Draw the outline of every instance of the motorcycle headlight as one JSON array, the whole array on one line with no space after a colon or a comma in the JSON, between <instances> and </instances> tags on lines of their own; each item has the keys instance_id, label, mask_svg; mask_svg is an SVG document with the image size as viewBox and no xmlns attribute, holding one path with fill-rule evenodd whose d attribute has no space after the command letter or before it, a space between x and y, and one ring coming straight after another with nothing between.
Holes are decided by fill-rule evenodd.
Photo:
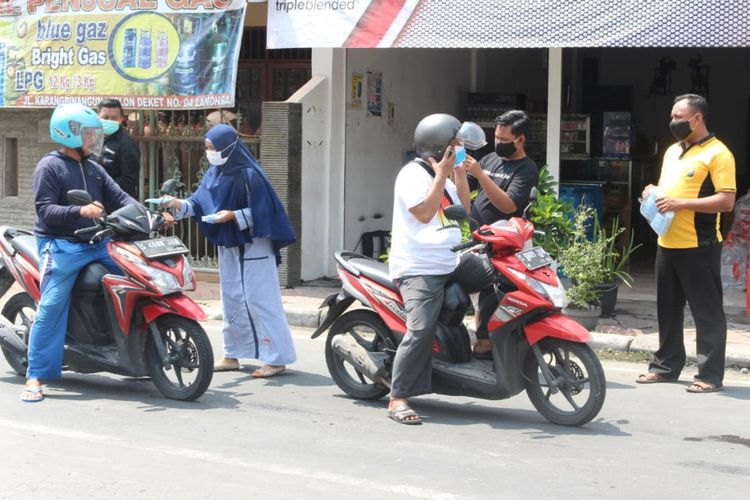
<instances>
[{"instance_id":1,"label":"motorcycle headlight","mask_svg":"<svg viewBox=\"0 0 750 500\"><path fill-rule=\"evenodd\" d=\"M509 269L514 275L525 282L535 291L552 302L555 307L560 308L567 307L568 303L564 288L561 283L557 286L549 285L533 278L513 269Z\"/></svg>"},{"instance_id":2,"label":"motorcycle headlight","mask_svg":"<svg viewBox=\"0 0 750 500\"><path fill-rule=\"evenodd\" d=\"M115 251L121 256L133 264L148 277L152 285L161 293L165 295L183 290L174 276L167 272L151 267L142 259L136 255L122 248L115 246Z\"/></svg>"},{"instance_id":3,"label":"motorcycle headlight","mask_svg":"<svg viewBox=\"0 0 750 500\"><path fill-rule=\"evenodd\" d=\"M195 290L194 275L188 257L184 257L183 279L184 283L184 290Z\"/></svg>"}]
</instances>

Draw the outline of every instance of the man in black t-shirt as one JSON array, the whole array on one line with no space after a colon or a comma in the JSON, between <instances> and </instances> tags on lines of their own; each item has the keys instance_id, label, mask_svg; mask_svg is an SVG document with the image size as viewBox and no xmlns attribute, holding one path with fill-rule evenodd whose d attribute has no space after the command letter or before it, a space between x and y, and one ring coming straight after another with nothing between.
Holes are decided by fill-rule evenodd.
<instances>
[{"instance_id":1,"label":"man in black t-shirt","mask_svg":"<svg viewBox=\"0 0 750 500\"><path fill-rule=\"evenodd\" d=\"M522 215L524 209L528 202L531 189L537 185L539 176L536 163L525 154L526 135L529 125L529 118L525 112L520 110L513 110L503 114L496 119L495 136L495 152L489 154L478 162L468 154L464 165L470 175L470 185L473 190L478 184L481 189L472 206L471 215L480 225L491 224L500 220ZM477 324L477 341L474 347L474 356L480 358L487 358L491 356L491 345L486 328L487 320L497 306L498 298L484 292L479 295L479 320Z\"/></svg>"},{"instance_id":2,"label":"man in black t-shirt","mask_svg":"<svg viewBox=\"0 0 750 500\"><path fill-rule=\"evenodd\" d=\"M531 188L538 184L538 169L536 163L525 154L526 133L529 125L529 119L525 111L513 110L505 113L496 119L495 136L495 152L487 155L479 162L467 155L466 166L472 178L472 189L478 185L481 189L472 207L472 217L482 224L490 224L499 220L521 215L528 201Z\"/></svg>"}]
</instances>

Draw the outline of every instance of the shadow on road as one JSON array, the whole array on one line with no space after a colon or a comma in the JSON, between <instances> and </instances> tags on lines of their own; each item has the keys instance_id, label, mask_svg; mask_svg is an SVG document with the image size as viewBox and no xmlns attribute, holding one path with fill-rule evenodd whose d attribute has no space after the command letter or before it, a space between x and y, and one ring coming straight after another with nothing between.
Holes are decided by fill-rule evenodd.
<instances>
[{"instance_id":1,"label":"shadow on road","mask_svg":"<svg viewBox=\"0 0 750 500\"><path fill-rule=\"evenodd\" d=\"M240 401L234 397L238 394L210 387L203 396L196 401L186 402L167 399L161 395L148 378L115 378L94 374L66 374L63 379L45 383L45 398L51 401L57 400L76 401L128 401L144 403L140 408L147 412L162 411L174 408L184 410L202 411L216 408L231 409L240 407ZM18 385L19 395L25 379L16 375L0 377L0 382Z\"/></svg>"},{"instance_id":2,"label":"shadow on road","mask_svg":"<svg viewBox=\"0 0 750 500\"><path fill-rule=\"evenodd\" d=\"M556 436L579 435L595 436L601 435L620 437L632 435L621 430L620 426L629 424L629 420L621 420L608 422L603 419L596 419L582 427L567 427L550 423L534 410L492 407L481 403L453 403L446 401L412 399L409 404L424 418L425 425L439 425L461 426L481 424L486 424L494 429L538 431L538 435L532 439L548 439ZM387 404L384 400L372 401L352 400L353 404L382 410L385 417Z\"/></svg>"}]
</instances>

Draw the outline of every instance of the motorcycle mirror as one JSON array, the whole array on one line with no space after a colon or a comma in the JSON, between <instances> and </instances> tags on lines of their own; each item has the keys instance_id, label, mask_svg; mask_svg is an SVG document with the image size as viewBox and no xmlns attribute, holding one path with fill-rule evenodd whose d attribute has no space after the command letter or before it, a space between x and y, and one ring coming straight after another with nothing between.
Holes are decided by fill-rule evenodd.
<instances>
[{"instance_id":1,"label":"motorcycle mirror","mask_svg":"<svg viewBox=\"0 0 750 500\"><path fill-rule=\"evenodd\" d=\"M80 206L84 206L89 204L93 202L91 195L85 190L71 190L67 192L67 201L73 205Z\"/></svg>"},{"instance_id":2,"label":"motorcycle mirror","mask_svg":"<svg viewBox=\"0 0 750 500\"><path fill-rule=\"evenodd\" d=\"M444 209L444 214L449 220L459 221L467 219L469 217L467 212L463 206L459 204L455 204L450 206L449 206Z\"/></svg>"},{"instance_id":3,"label":"motorcycle mirror","mask_svg":"<svg viewBox=\"0 0 750 500\"><path fill-rule=\"evenodd\" d=\"M530 210L532 205L538 198L539 194L538 189L534 186L531 190L529 196L529 201L523 212L523 218L528 220Z\"/></svg>"},{"instance_id":4,"label":"motorcycle mirror","mask_svg":"<svg viewBox=\"0 0 750 500\"><path fill-rule=\"evenodd\" d=\"M165 181L160 190L160 194L165 195L171 195L175 193L180 181L176 179L170 179Z\"/></svg>"}]
</instances>

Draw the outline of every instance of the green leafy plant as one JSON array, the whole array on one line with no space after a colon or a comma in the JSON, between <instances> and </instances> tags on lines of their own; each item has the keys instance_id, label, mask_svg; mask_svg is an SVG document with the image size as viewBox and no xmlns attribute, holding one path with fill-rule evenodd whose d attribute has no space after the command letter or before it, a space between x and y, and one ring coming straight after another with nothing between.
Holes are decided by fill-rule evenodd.
<instances>
[{"instance_id":1,"label":"green leafy plant","mask_svg":"<svg viewBox=\"0 0 750 500\"><path fill-rule=\"evenodd\" d=\"M555 189L557 183L549 172L547 166L543 166L539 173L539 180L537 186L539 196L531 208L530 220L534 223L536 229L541 231L545 234L535 234L533 242L535 246L542 246L553 258L557 259L560 251L568 245L573 235L573 223L568 214L574 211L571 203L558 199Z\"/></svg>"},{"instance_id":2,"label":"green leafy plant","mask_svg":"<svg viewBox=\"0 0 750 500\"><path fill-rule=\"evenodd\" d=\"M598 305L598 293L596 289L597 284L603 283L606 275L605 262L610 244L605 240L596 238L592 241L587 240L587 226L592 218L596 219L596 210L582 204L575 213L572 225L572 236L568 245L559 251L558 260L565 274L572 281L572 286L567 289L567 295L570 307L582 309L586 309L594 305Z\"/></svg>"},{"instance_id":3,"label":"green leafy plant","mask_svg":"<svg viewBox=\"0 0 750 500\"><path fill-rule=\"evenodd\" d=\"M604 260L604 270L605 272L602 283L609 284L614 284L619 281L630 287L632 286L633 278L627 271L627 266L630 258L633 253L642 244L634 245L634 233L631 232L629 240L624 246L620 247L617 244L617 239L626 229L619 225L619 217L615 217L612 221L608 231L596 221L595 224L594 239L604 241L606 245Z\"/></svg>"}]
</instances>

